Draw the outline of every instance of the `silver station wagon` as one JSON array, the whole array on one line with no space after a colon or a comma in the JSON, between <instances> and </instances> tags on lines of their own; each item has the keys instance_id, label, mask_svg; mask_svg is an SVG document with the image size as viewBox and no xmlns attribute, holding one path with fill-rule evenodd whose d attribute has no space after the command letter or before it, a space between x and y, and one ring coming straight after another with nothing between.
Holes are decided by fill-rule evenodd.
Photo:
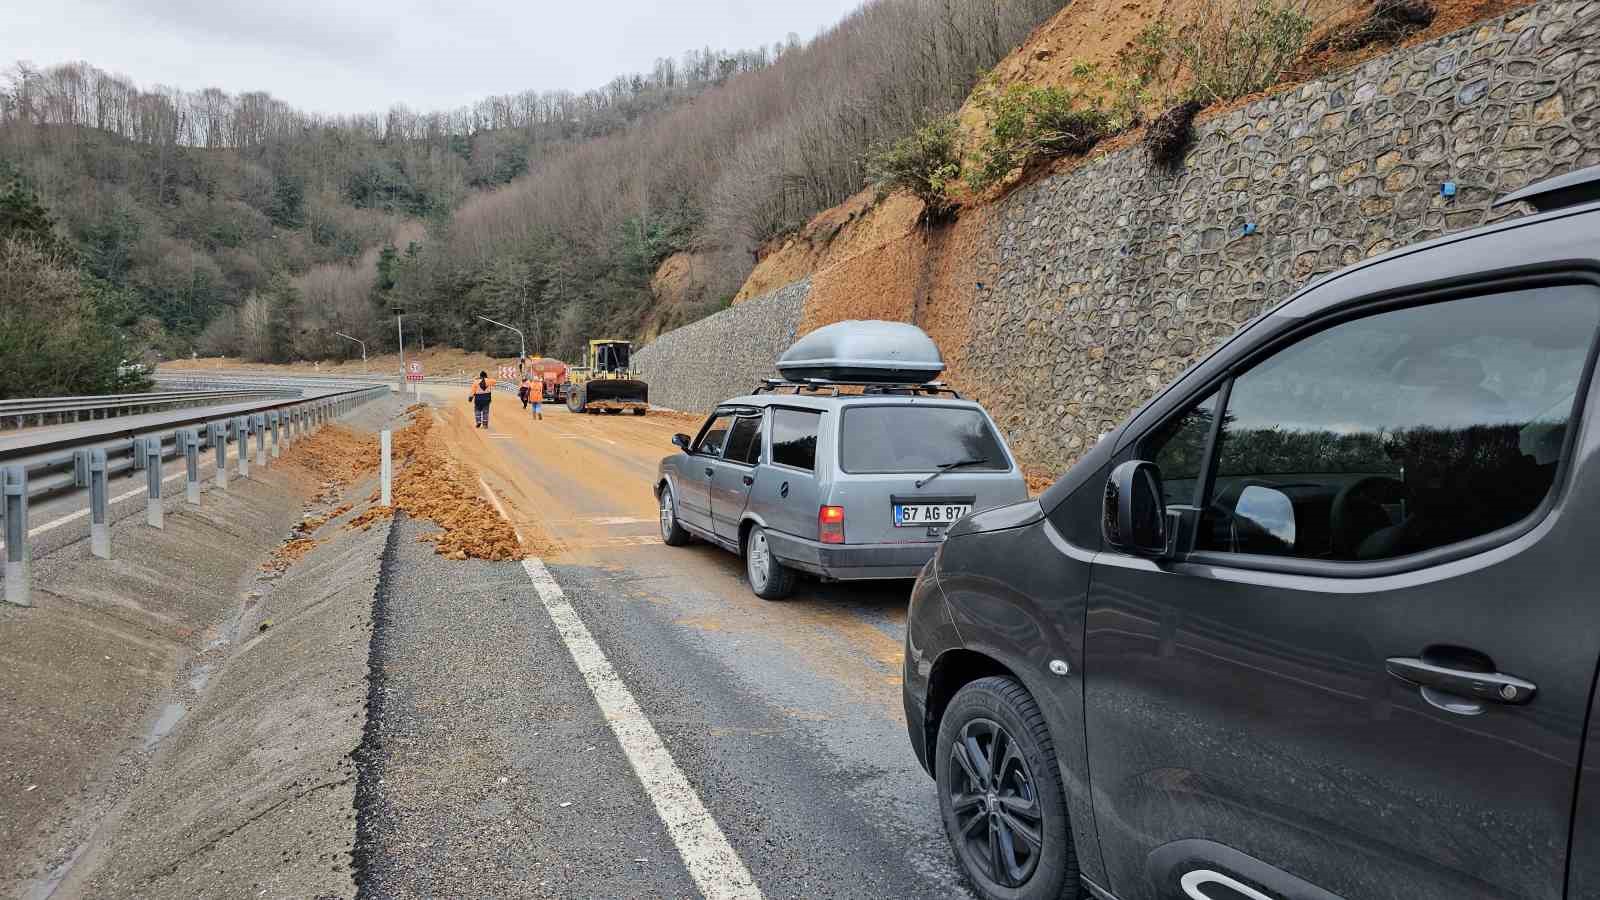
<instances>
[{"instance_id":1,"label":"silver station wagon","mask_svg":"<svg viewBox=\"0 0 1600 900\"><path fill-rule=\"evenodd\" d=\"M676 547L698 538L743 556L752 590L765 599L782 599L792 591L798 572L830 581L914 578L932 556L950 525L970 513L1021 501L1028 497L1025 479L989 414L979 405L931 379L944 369L936 347L919 329L902 323L844 322L821 329L796 344L778 364L786 379L767 381L752 394L728 400L715 409L694 437L681 433L672 439L680 451L662 460L656 484L662 540Z\"/></svg>"}]
</instances>

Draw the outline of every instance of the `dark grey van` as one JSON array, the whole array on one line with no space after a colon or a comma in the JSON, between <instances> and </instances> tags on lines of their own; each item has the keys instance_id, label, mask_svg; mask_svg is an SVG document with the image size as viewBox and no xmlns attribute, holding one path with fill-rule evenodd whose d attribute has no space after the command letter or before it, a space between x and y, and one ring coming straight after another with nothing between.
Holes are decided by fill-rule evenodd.
<instances>
[{"instance_id":1,"label":"dark grey van","mask_svg":"<svg viewBox=\"0 0 1600 900\"><path fill-rule=\"evenodd\" d=\"M1600 444L1593 359L1600 322L1600 167L1518 192L1542 212L1398 251L1326 277L1256 320L1130 416L1039 499L974 515L953 528L913 590L903 680L911 745L936 782L946 831L961 865L982 897L1231 900L1273 898L1555 898L1600 896L1600 738L1594 688L1600 640Z\"/></svg>"}]
</instances>

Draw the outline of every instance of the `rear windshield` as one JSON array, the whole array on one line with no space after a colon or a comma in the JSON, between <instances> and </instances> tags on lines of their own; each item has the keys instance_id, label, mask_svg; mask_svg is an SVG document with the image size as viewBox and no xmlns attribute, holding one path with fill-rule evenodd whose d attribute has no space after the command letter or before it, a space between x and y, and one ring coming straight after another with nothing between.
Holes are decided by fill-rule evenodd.
<instances>
[{"instance_id":1,"label":"rear windshield","mask_svg":"<svg viewBox=\"0 0 1600 900\"><path fill-rule=\"evenodd\" d=\"M941 406L898 405L849 407L842 413L841 468L848 473L931 473L946 465L962 462L961 471L1006 471L1011 467L999 440L983 414L976 409Z\"/></svg>"}]
</instances>

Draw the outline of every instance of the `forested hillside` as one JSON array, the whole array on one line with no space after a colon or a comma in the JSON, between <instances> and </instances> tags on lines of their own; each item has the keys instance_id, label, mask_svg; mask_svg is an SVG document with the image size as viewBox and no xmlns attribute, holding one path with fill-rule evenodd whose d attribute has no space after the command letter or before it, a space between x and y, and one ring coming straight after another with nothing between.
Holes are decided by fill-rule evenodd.
<instances>
[{"instance_id":1,"label":"forested hillside","mask_svg":"<svg viewBox=\"0 0 1600 900\"><path fill-rule=\"evenodd\" d=\"M116 300L100 305L136 355L238 354L261 360L342 356L351 351L335 330L370 339L375 351L393 344L386 311L395 304L408 309L408 328L431 341L475 349L514 351L514 339L475 320L480 312L521 326L537 352L572 356L588 337L672 326L725 306L755 263L759 246L862 188L864 154L959 106L978 77L1061 5L1059 0L875 0L805 44L796 37L751 51L693 51L587 93L527 91L448 112L418 113L400 105L383 114L325 117L305 114L266 94L144 87L85 63L13 68L0 95L0 157L18 190L42 203L73 266ZM664 258L688 250L697 256L691 304L654 310L649 281Z\"/></svg>"},{"instance_id":2,"label":"forested hillside","mask_svg":"<svg viewBox=\"0 0 1600 900\"><path fill-rule=\"evenodd\" d=\"M486 336L471 313L491 309L521 324L540 351L571 357L589 336L630 336L681 324L727 305L754 264L758 247L861 189L866 179L862 160L868 151L960 106L983 70L993 65L1062 5L1061 0L874 0L801 47L792 44L775 58L614 135L584 143L534 163L530 175L504 188L470 197L449 221L435 224L415 254L405 255L394 269L394 293L442 339L469 346ZM692 250L699 262L692 302L666 311L655 308L648 281L664 258ZM647 82L671 85L675 72L660 65Z\"/></svg>"}]
</instances>

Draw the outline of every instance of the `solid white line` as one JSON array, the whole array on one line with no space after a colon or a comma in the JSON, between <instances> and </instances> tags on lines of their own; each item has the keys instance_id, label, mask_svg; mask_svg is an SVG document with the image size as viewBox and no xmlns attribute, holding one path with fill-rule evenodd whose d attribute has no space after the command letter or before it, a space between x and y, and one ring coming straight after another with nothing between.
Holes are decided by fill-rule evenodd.
<instances>
[{"instance_id":1,"label":"solid white line","mask_svg":"<svg viewBox=\"0 0 1600 900\"><path fill-rule=\"evenodd\" d=\"M536 558L522 563L590 690L676 846L693 880L707 900L764 900L751 875L635 700L544 564Z\"/></svg>"}]
</instances>

